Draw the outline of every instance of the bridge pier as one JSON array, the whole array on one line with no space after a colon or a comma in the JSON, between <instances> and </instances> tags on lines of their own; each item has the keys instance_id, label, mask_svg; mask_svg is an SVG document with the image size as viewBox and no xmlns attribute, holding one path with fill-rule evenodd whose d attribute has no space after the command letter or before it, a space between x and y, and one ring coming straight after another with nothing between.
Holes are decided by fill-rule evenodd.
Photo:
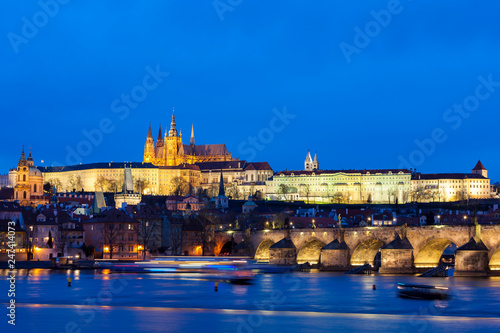
<instances>
[{"instance_id":1,"label":"bridge pier","mask_svg":"<svg viewBox=\"0 0 500 333\"><path fill-rule=\"evenodd\" d=\"M395 239L381 249L381 266L378 273L389 274L393 273L398 274L409 274L414 273L414 269L413 265L414 261L413 252L413 247L407 238L401 239L397 233L395 235Z\"/></svg>"},{"instance_id":2,"label":"bridge pier","mask_svg":"<svg viewBox=\"0 0 500 333\"><path fill-rule=\"evenodd\" d=\"M269 247L269 263L277 265L292 265L296 264L296 248L294 244L290 238L285 238L274 244Z\"/></svg>"},{"instance_id":3,"label":"bridge pier","mask_svg":"<svg viewBox=\"0 0 500 333\"><path fill-rule=\"evenodd\" d=\"M320 266L319 266L321 270L342 271L350 269L350 250L345 242L340 242L336 239L325 246L321 250L321 255Z\"/></svg>"},{"instance_id":4,"label":"bridge pier","mask_svg":"<svg viewBox=\"0 0 500 333\"><path fill-rule=\"evenodd\" d=\"M469 242L458 248L455 253L455 269L454 276L484 276L488 275L489 265L488 249L480 239L477 243L473 237Z\"/></svg>"}]
</instances>

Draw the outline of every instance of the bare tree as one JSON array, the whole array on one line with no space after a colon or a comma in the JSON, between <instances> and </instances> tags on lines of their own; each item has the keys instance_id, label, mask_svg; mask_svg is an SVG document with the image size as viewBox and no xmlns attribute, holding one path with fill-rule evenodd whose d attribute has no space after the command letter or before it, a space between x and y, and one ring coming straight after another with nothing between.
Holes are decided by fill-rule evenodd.
<instances>
[{"instance_id":1,"label":"bare tree","mask_svg":"<svg viewBox=\"0 0 500 333\"><path fill-rule=\"evenodd\" d=\"M209 188L207 194L211 197L216 197L218 194L219 189L218 184L214 183L212 183Z\"/></svg>"},{"instance_id":2,"label":"bare tree","mask_svg":"<svg viewBox=\"0 0 500 333\"><path fill-rule=\"evenodd\" d=\"M105 186L106 186L108 181L104 176L100 175L96 180L94 183L94 186L96 190L101 190L99 191L104 192Z\"/></svg>"},{"instance_id":3,"label":"bare tree","mask_svg":"<svg viewBox=\"0 0 500 333\"><path fill-rule=\"evenodd\" d=\"M146 257L146 251L150 249L150 246L154 237L156 237L157 225L156 221L141 221L139 227L139 242L143 247L143 259L147 258Z\"/></svg>"},{"instance_id":4,"label":"bare tree","mask_svg":"<svg viewBox=\"0 0 500 333\"><path fill-rule=\"evenodd\" d=\"M172 179L170 184L172 196L173 195L181 196L186 195L189 189L188 182L182 177L178 176L173 178Z\"/></svg>"},{"instance_id":5,"label":"bare tree","mask_svg":"<svg viewBox=\"0 0 500 333\"><path fill-rule=\"evenodd\" d=\"M134 191L138 193L140 192L142 194L146 189L150 187L150 183L148 180L140 178L139 178L134 181Z\"/></svg>"},{"instance_id":6,"label":"bare tree","mask_svg":"<svg viewBox=\"0 0 500 333\"><path fill-rule=\"evenodd\" d=\"M311 190L310 189L310 185L308 184L303 184L301 187L302 190L304 195L306 196L307 204L309 204L309 198Z\"/></svg>"},{"instance_id":7,"label":"bare tree","mask_svg":"<svg viewBox=\"0 0 500 333\"><path fill-rule=\"evenodd\" d=\"M110 223L104 223L102 224L101 233L103 244L103 258L104 256L104 248L107 247L109 251L110 257L109 259L113 259L113 254L115 251L115 247L119 245L119 237L120 233L119 226L118 224Z\"/></svg>"},{"instance_id":8,"label":"bare tree","mask_svg":"<svg viewBox=\"0 0 500 333\"><path fill-rule=\"evenodd\" d=\"M280 184L277 190L277 193L279 197L286 201L288 200L288 194L290 190L290 186L289 186L286 184Z\"/></svg>"},{"instance_id":9,"label":"bare tree","mask_svg":"<svg viewBox=\"0 0 500 333\"><path fill-rule=\"evenodd\" d=\"M334 203L336 203L340 204L342 202L343 198L343 196L341 192L337 192L332 196L334 197L332 199Z\"/></svg>"},{"instance_id":10,"label":"bare tree","mask_svg":"<svg viewBox=\"0 0 500 333\"><path fill-rule=\"evenodd\" d=\"M407 203L409 201L410 195L410 191L406 190L405 191L404 190L402 195L403 201L403 203Z\"/></svg>"},{"instance_id":11,"label":"bare tree","mask_svg":"<svg viewBox=\"0 0 500 333\"><path fill-rule=\"evenodd\" d=\"M178 223L174 221L170 223L170 228L169 239L170 245L172 249L172 255L179 255L181 254L182 244L182 223Z\"/></svg>"},{"instance_id":12,"label":"bare tree","mask_svg":"<svg viewBox=\"0 0 500 333\"><path fill-rule=\"evenodd\" d=\"M55 240L55 244L58 251L58 253L61 253L64 257L64 251L66 247L68 240L68 235L64 230L61 224L58 227L58 232L56 233Z\"/></svg>"},{"instance_id":13,"label":"bare tree","mask_svg":"<svg viewBox=\"0 0 500 333\"><path fill-rule=\"evenodd\" d=\"M388 203L391 204L391 200L393 196L394 198L396 195L396 191L392 189L390 189L387 191L388 199Z\"/></svg>"},{"instance_id":14,"label":"bare tree","mask_svg":"<svg viewBox=\"0 0 500 333\"><path fill-rule=\"evenodd\" d=\"M63 190L63 186L62 183L59 178L52 178L48 180L48 182L51 186L51 187L56 189L56 191L61 191Z\"/></svg>"},{"instance_id":15,"label":"bare tree","mask_svg":"<svg viewBox=\"0 0 500 333\"><path fill-rule=\"evenodd\" d=\"M227 191L229 196L233 199L239 199L241 195L241 193L237 185L237 183L233 182L230 187L229 187Z\"/></svg>"},{"instance_id":16,"label":"bare tree","mask_svg":"<svg viewBox=\"0 0 500 333\"><path fill-rule=\"evenodd\" d=\"M81 176L79 175L77 175L74 180L74 189L75 187L76 191L79 191L83 190L83 183L81 179Z\"/></svg>"}]
</instances>

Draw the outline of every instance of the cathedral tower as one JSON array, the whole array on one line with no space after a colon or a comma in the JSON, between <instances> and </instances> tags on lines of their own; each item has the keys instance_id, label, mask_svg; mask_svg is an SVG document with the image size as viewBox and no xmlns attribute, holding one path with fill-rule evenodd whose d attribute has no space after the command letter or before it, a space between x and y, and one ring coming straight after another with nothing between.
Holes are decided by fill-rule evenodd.
<instances>
[{"instance_id":1,"label":"cathedral tower","mask_svg":"<svg viewBox=\"0 0 500 333\"><path fill-rule=\"evenodd\" d=\"M311 171L312 169L312 164L313 162L310 153L309 149L304 163L304 170L307 171Z\"/></svg>"},{"instance_id":2,"label":"cathedral tower","mask_svg":"<svg viewBox=\"0 0 500 333\"><path fill-rule=\"evenodd\" d=\"M144 151L144 162L147 163L152 163L155 159L155 146L153 137L151 131L151 124L149 124L149 126L147 138Z\"/></svg>"},{"instance_id":3,"label":"cathedral tower","mask_svg":"<svg viewBox=\"0 0 500 333\"><path fill-rule=\"evenodd\" d=\"M176 128L175 115L175 110L173 110L171 123L169 132L165 139L164 146L165 144L164 154L165 166L175 166L183 162L182 161L179 151L182 146L182 140L178 133Z\"/></svg>"},{"instance_id":4,"label":"cathedral tower","mask_svg":"<svg viewBox=\"0 0 500 333\"><path fill-rule=\"evenodd\" d=\"M194 148L195 144L194 131L194 124L192 124L192 128L190 142L191 147Z\"/></svg>"},{"instance_id":5,"label":"cathedral tower","mask_svg":"<svg viewBox=\"0 0 500 333\"><path fill-rule=\"evenodd\" d=\"M318 170L319 168L319 163L316 151L314 157L312 164L312 169L314 170Z\"/></svg>"}]
</instances>

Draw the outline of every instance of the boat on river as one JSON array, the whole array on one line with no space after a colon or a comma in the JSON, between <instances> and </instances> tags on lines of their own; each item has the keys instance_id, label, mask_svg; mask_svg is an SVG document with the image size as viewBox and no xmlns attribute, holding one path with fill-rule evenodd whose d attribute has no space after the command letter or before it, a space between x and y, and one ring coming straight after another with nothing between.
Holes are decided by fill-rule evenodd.
<instances>
[{"instance_id":1,"label":"boat on river","mask_svg":"<svg viewBox=\"0 0 500 333\"><path fill-rule=\"evenodd\" d=\"M253 279L254 275L245 258L196 257L158 257L152 260L141 261L97 260L93 267L101 271L115 273L156 273L173 275L178 277L187 278L192 278L223 282L228 282L238 284L250 283Z\"/></svg>"},{"instance_id":2,"label":"boat on river","mask_svg":"<svg viewBox=\"0 0 500 333\"><path fill-rule=\"evenodd\" d=\"M440 300L446 299L450 297L449 288L445 287L426 285L407 284L403 283L398 283L397 290L398 296L402 298L423 299L431 300L442 299Z\"/></svg>"}]
</instances>

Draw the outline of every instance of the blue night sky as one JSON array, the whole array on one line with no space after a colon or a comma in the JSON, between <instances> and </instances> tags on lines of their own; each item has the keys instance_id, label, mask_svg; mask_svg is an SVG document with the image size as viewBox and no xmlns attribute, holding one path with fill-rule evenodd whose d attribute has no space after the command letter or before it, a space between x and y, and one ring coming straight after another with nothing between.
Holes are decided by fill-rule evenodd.
<instances>
[{"instance_id":1,"label":"blue night sky","mask_svg":"<svg viewBox=\"0 0 500 333\"><path fill-rule=\"evenodd\" d=\"M301 169L308 149L319 152L320 168L335 169L416 167L421 172L469 172L480 157L493 181L500 180L500 159L496 137L500 104L500 4L495 1L355 1L250 1L246 0L194 1L70 1L47 9L52 15L47 15L36 1L13 1L3 2L0 23L1 91L0 108L3 120L0 172L4 174L17 163L22 146L31 147L37 165L65 165L83 162L141 161L149 122L156 140L159 124L164 128L170 125L172 110L175 106L177 124L187 144L193 121L197 144L225 143L234 156L255 161L268 161L274 170ZM84 134L93 133L93 144Z\"/></svg>"}]
</instances>

